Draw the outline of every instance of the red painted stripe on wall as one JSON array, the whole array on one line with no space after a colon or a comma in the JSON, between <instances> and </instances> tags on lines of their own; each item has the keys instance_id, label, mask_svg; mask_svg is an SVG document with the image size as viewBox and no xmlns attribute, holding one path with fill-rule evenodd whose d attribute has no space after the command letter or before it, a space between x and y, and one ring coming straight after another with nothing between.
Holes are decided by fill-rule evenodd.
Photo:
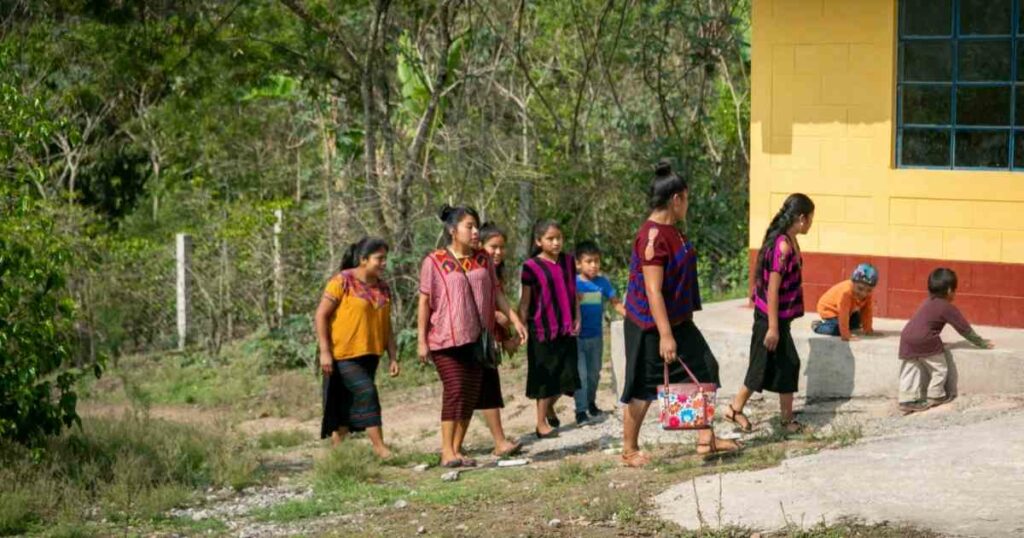
<instances>
[{"instance_id":1,"label":"red painted stripe on wall","mask_svg":"<svg viewBox=\"0 0 1024 538\"><path fill-rule=\"evenodd\" d=\"M864 262L873 263L881 275L874 295L876 316L908 319L927 296L927 276L936 267L948 267L957 273L959 285L956 301L958 306L971 323L998 326L1024 328L1024 264L1014 264L889 257L803 252L804 261L803 274L805 305L808 315L815 315L817 299L835 283L848 278L857 264ZM756 250L749 250L750 278L753 279Z\"/></svg>"}]
</instances>

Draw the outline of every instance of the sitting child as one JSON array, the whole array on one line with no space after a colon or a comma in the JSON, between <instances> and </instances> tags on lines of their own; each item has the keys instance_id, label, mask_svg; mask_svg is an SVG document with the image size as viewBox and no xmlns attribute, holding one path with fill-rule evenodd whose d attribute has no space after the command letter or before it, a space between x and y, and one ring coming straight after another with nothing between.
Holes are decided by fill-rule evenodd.
<instances>
[{"instance_id":1,"label":"sitting child","mask_svg":"<svg viewBox=\"0 0 1024 538\"><path fill-rule=\"evenodd\" d=\"M844 341L857 340L856 336L852 335L852 331L862 328L865 335L873 334L872 319L872 292L878 281L878 271L872 264L862 263L855 268L850 279L837 284L822 295L817 304L817 310L822 319L813 323L812 328L817 334L840 336Z\"/></svg>"},{"instance_id":2,"label":"sitting child","mask_svg":"<svg viewBox=\"0 0 1024 538\"><path fill-rule=\"evenodd\" d=\"M979 336L957 308L953 304L957 287L957 276L951 269L938 268L931 273L928 280L929 297L920 307L902 330L899 351L900 364L899 409L904 415L934 407L948 401L946 385L948 369L948 359L940 335L948 322L966 339L977 347L992 349L992 343ZM922 400L922 374L927 370L930 374L930 381L927 388L927 400Z\"/></svg>"}]
</instances>

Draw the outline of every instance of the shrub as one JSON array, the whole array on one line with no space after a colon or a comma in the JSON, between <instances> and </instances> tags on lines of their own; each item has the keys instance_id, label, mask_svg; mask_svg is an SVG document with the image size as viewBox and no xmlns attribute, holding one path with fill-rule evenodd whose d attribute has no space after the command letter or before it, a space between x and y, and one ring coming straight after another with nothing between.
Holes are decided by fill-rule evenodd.
<instances>
[{"instance_id":1,"label":"shrub","mask_svg":"<svg viewBox=\"0 0 1024 538\"><path fill-rule=\"evenodd\" d=\"M211 486L243 487L256 481L258 467L254 456L241 445L222 433L129 414L119 419L88 419L82 427L50 439L36 450L9 442L0 445L0 534L25 532L37 524L79 523L100 518L116 522L128 522L160 518L169 509L190 499L192 491Z\"/></svg>"}]
</instances>

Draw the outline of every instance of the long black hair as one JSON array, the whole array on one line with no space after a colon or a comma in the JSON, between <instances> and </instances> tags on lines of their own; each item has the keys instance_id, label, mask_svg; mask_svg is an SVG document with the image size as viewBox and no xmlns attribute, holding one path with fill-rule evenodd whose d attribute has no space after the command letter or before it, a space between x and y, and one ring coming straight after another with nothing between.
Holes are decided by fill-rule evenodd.
<instances>
[{"instance_id":1,"label":"long black hair","mask_svg":"<svg viewBox=\"0 0 1024 538\"><path fill-rule=\"evenodd\" d=\"M773 218L766 231L758 256L758 263L755 277L758 285L763 284L763 273L766 266L770 265L770 259L775 242L779 236L788 232L789 228L795 224L801 216L810 216L814 211L815 207L813 202L806 194L794 193L787 197L782 206Z\"/></svg>"},{"instance_id":2,"label":"long black hair","mask_svg":"<svg viewBox=\"0 0 1024 538\"><path fill-rule=\"evenodd\" d=\"M445 204L440 210L438 216L444 226L443 232L439 243L438 248L446 247L452 243L452 232L466 216L470 216L474 218L479 225L480 221L479 214L471 207L463 205L457 206L452 206Z\"/></svg>"},{"instance_id":3,"label":"long black hair","mask_svg":"<svg viewBox=\"0 0 1024 538\"><path fill-rule=\"evenodd\" d=\"M666 208L672 197L683 192L688 191L688 186L685 180L674 172L670 162L666 159L662 159L657 164L655 168L655 175L649 187L648 203L651 210Z\"/></svg>"},{"instance_id":4,"label":"long black hair","mask_svg":"<svg viewBox=\"0 0 1024 538\"><path fill-rule=\"evenodd\" d=\"M548 230L552 228L562 231L561 225L557 221L550 219L543 219L538 221L537 221L533 229L533 245L531 251L531 257L534 257L538 255L542 252L542 248L536 243L541 240Z\"/></svg>"},{"instance_id":5,"label":"long black hair","mask_svg":"<svg viewBox=\"0 0 1024 538\"><path fill-rule=\"evenodd\" d=\"M358 267L362 260L369 258L371 255L382 250L386 252L389 250L389 245L382 239L374 237L365 236L358 241L350 245L346 250L343 256L339 269L341 271Z\"/></svg>"},{"instance_id":6,"label":"long black hair","mask_svg":"<svg viewBox=\"0 0 1024 538\"><path fill-rule=\"evenodd\" d=\"M482 248L491 238L500 237L507 241L508 237L504 230L493 223L487 222L482 225L479 230L480 243ZM504 268L505 264L504 260L499 264L495 265L495 270L499 281L504 281Z\"/></svg>"}]
</instances>

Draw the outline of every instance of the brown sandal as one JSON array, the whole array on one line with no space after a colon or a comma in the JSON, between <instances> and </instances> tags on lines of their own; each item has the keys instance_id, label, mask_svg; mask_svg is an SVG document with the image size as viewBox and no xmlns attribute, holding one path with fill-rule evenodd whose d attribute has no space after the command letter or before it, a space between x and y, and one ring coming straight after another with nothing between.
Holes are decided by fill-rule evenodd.
<instances>
[{"instance_id":1,"label":"brown sandal","mask_svg":"<svg viewBox=\"0 0 1024 538\"><path fill-rule=\"evenodd\" d=\"M730 402L728 409L724 415L725 420L736 425L738 430L744 433L748 433L752 432L752 424L749 418L741 411L737 411ZM742 417L746 424L745 426L736 418Z\"/></svg>"},{"instance_id":2,"label":"brown sandal","mask_svg":"<svg viewBox=\"0 0 1024 538\"><path fill-rule=\"evenodd\" d=\"M629 454L623 453L621 456L621 462L624 466L634 468L642 468L649 464L651 461L650 457L645 453L639 450L637 450Z\"/></svg>"},{"instance_id":3,"label":"brown sandal","mask_svg":"<svg viewBox=\"0 0 1024 538\"><path fill-rule=\"evenodd\" d=\"M701 456L704 460L712 459L738 453L743 449L743 445L738 441L734 441L735 445L735 448L729 448L719 449L717 443L718 439L713 437L711 443L697 443L697 455ZM701 452L699 448L707 447L710 449L706 452Z\"/></svg>"}]
</instances>

